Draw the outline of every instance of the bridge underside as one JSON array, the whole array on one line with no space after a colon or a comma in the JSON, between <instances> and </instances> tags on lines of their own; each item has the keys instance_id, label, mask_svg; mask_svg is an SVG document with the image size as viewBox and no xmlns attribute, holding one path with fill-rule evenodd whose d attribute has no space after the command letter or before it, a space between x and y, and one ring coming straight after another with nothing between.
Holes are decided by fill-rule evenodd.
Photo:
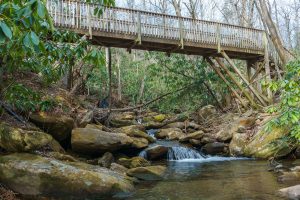
<instances>
[{"instance_id":1,"label":"bridge underside","mask_svg":"<svg viewBox=\"0 0 300 200\"><path fill-rule=\"evenodd\" d=\"M204 44L186 41L183 42L183 49L181 46L180 41L176 40L169 40L149 37L143 36L140 45L137 39L137 36L119 34L108 32L100 32L96 31L98 32L93 32L91 42L95 45L110 47L125 48L129 50L134 49L151 51L155 51L166 52L167 54L176 53L191 55L198 55L206 57L223 57L218 51L218 47L214 44ZM260 51L248 49L247 52L241 51L237 48L227 47L222 46L220 50L226 51L227 55L233 59L248 60L261 60L264 56ZM83 35L86 34L86 31L76 30L76 32Z\"/></svg>"}]
</instances>

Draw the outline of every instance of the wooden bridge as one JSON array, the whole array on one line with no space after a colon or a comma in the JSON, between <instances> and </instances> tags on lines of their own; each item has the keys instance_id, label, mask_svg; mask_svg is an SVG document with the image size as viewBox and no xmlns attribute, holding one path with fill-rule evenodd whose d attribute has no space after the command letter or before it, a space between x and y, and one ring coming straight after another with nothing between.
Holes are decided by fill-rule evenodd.
<instances>
[{"instance_id":1,"label":"wooden bridge","mask_svg":"<svg viewBox=\"0 0 300 200\"><path fill-rule=\"evenodd\" d=\"M169 53L181 53L194 55L213 56L218 56L220 51L223 50L232 58L245 59L251 59L261 57L265 54L265 49L268 44L264 31L256 29L215 22L194 19L130 9L122 8L102 8L104 12L100 16L94 14L95 8L101 7L96 4L88 4L83 2L66 0L48 0L47 5L49 13L53 16L55 26L66 29L70 29L80 34L90 35L94 44L105 46L118 47L130 49L137 49L161 51Z\"/></svg>"},{"instance_id":2,"label":"wooden bridge","mask_svg":"<svg viewBox=\"0 0 300 200\"><path fill-rule=\"evenodd\" d=\"M153 51L160 51L168 53L181 53L191 55L200 55L204 56L216 72L224 81L228 86L232 83L236 84L241 91L241 94L245 96L252 105L256 105L253 99L254 96L261 105L267 105L272 97L269 90L267 98L252 85L255 79L264 67L266 76L271 79L269 64L269 60L276 62L279 60L276 52L267 38L266 33L262 30L216 22L194 19L125 8L109 7L104 7L97 4L90 4L74 0L47 0L47 5L48 11L53 18L55 26L62 29L68 29L82 35L88 35L91 41L94 45L98 45L112 47L126 48L130 51L132 49L137 49ZM245 77L234 64L231 59L239 59L248 61L248 77ZM232 68L246 85L247 91L239 83L218 57L222 57L226 59ZM234 95L242 102L239 92L233 89ZM230 83L226 80L222 73L227 73L231 80ZM95 10L100 8L103 12L101 15L95 14ZM264 64L258 65L258 60L265 60ZM255 73L251 76L251 68L256 69ZM254 94L252 96L248 94L248 90ZM217 61L219 67L215 66ZM214 62L210 59L214 57Z\"/></svg>"}]
</instances>

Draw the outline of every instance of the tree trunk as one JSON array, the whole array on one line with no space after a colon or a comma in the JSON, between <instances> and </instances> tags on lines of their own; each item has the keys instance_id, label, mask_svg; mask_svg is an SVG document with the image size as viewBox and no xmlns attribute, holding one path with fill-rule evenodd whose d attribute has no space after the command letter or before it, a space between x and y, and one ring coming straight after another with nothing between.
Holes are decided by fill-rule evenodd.
<instances>
[{"instance_id":1,"label":"tree trunk","mask_svg":"<svg viewBox=\"0 0 300 200\"><path fill-rule=\"evenodd\" d=\"M272 41L276 49L283 64L284 66L289 60L289 54L288 52L283 45L280 35L272 19L267 6L266 1L267 0L259 0L259 6L258 6L261 12L260 11L262 21L267 25L270 35ZM258 5L257 3L256 5Z\"/></svg>"},{"instance_id":2,"label":"tree trunk","mask_svg":"<svg viewBox=\"0 0 300 200\"><path fill-rule=\"evenodd\" d=\"M111 111L112 103L112 68L111 64L112 66L111 59L111 51L110 47L107 47L106 50L106 66L108 71L109 79L109 87L108 96L109 112Z\"/></svg>"},{"instance_id":3,"label":"tree trunk","mask_svg":"<svg viewBox=\"0 0 300 200\"><path fill-rule=\"evenodd\" d=\"M120 57L118 54L117 58L117 62L118 76L118 101L121 101L122 99L122 91L121 76L120 61Z\"/></svg>"},{"instance_id":4,"label":"tree trunk","mask_svg":"<svg viewBox=\"0 0 300 200\"><path fill-rule=\"evenodd\" d=\"M140 105L143 101L144 91L145 83L146 75L144 75L144 77L142 79L141 85L139 93L138 101L137 101Z\"/></svg>"}]
</instances>

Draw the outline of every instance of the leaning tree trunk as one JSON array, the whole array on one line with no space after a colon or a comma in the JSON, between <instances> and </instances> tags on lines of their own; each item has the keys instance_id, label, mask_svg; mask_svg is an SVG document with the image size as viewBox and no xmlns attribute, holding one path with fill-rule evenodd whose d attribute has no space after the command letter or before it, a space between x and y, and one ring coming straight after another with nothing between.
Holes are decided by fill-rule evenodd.
<instances>
[{"instance_id":1,"label":"leaning tree trunk","mask_svg":"<svg viewBox=\"0 0 300 200\"><path fill-rule=\"evenodd\" d=\"M266 0L259 0L259 5L258 3L256 4L260 10L261 11L260 13L262 21L265 23L269 31L270 36L273 43L276 49L283 64L284 66L289 60L289 53L285 48L282 41L279 33L271 17L271 16L267 7Z\"/></svg>"}]
</instances>

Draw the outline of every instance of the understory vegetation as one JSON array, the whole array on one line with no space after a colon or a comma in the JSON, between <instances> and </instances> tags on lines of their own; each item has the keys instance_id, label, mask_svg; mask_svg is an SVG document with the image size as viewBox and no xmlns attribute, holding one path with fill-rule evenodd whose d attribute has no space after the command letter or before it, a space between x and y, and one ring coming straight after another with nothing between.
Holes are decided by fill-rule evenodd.
<instances>
[{"instance_id":1,"label":"understory vegetation","mask_svg":"<svg viewBox=\"0 0 300 200\"><path fill-rule=\"evenodd\" d=\"M177 54L166 55L166 53L133 51L130 55L127 51L120 49L112 49L112 71L110 72L105 62L105 49L100 47L91 45L87 36L80 36L70 31L56 30L45 6L45 2L41 0L19 1L13 1L3 0L0 6L1 19L0 24L0 86L1 102L10 106L14 111L24 114L39 111L53 111L58 106L59 102L49 94L48 90L41 90L41 88L62 87L66 89L73 95L91 95L98 101L105 100L109 96L110 86L109 74L111 73L113 107L135 106L146 103L156 98L159 99L148 106L161 112L177 112L194 111L208 104L212 104L222 109L232 103L232 93L227 86L208 65L202 57ZM289 63L283 79L267 86L280 95L281 102L271 107L268 111L278 113L279 117L272 122L279 125L285 124L292 126L292 135L300 139L300 129L299 120L300 116L299 103L300 94L299 83L300 60L296 60ZM107 5L114 5L114 1L100 0L95 2ZM245 73L245 63L238 62L241 71ZM101 15L102 11L99 9L94 11ZM265 82L264 77L258 81ZM39 81L35 82L37 77ZM263 86L263 90L267 89Z\"/></svg>"}]
</instances>

